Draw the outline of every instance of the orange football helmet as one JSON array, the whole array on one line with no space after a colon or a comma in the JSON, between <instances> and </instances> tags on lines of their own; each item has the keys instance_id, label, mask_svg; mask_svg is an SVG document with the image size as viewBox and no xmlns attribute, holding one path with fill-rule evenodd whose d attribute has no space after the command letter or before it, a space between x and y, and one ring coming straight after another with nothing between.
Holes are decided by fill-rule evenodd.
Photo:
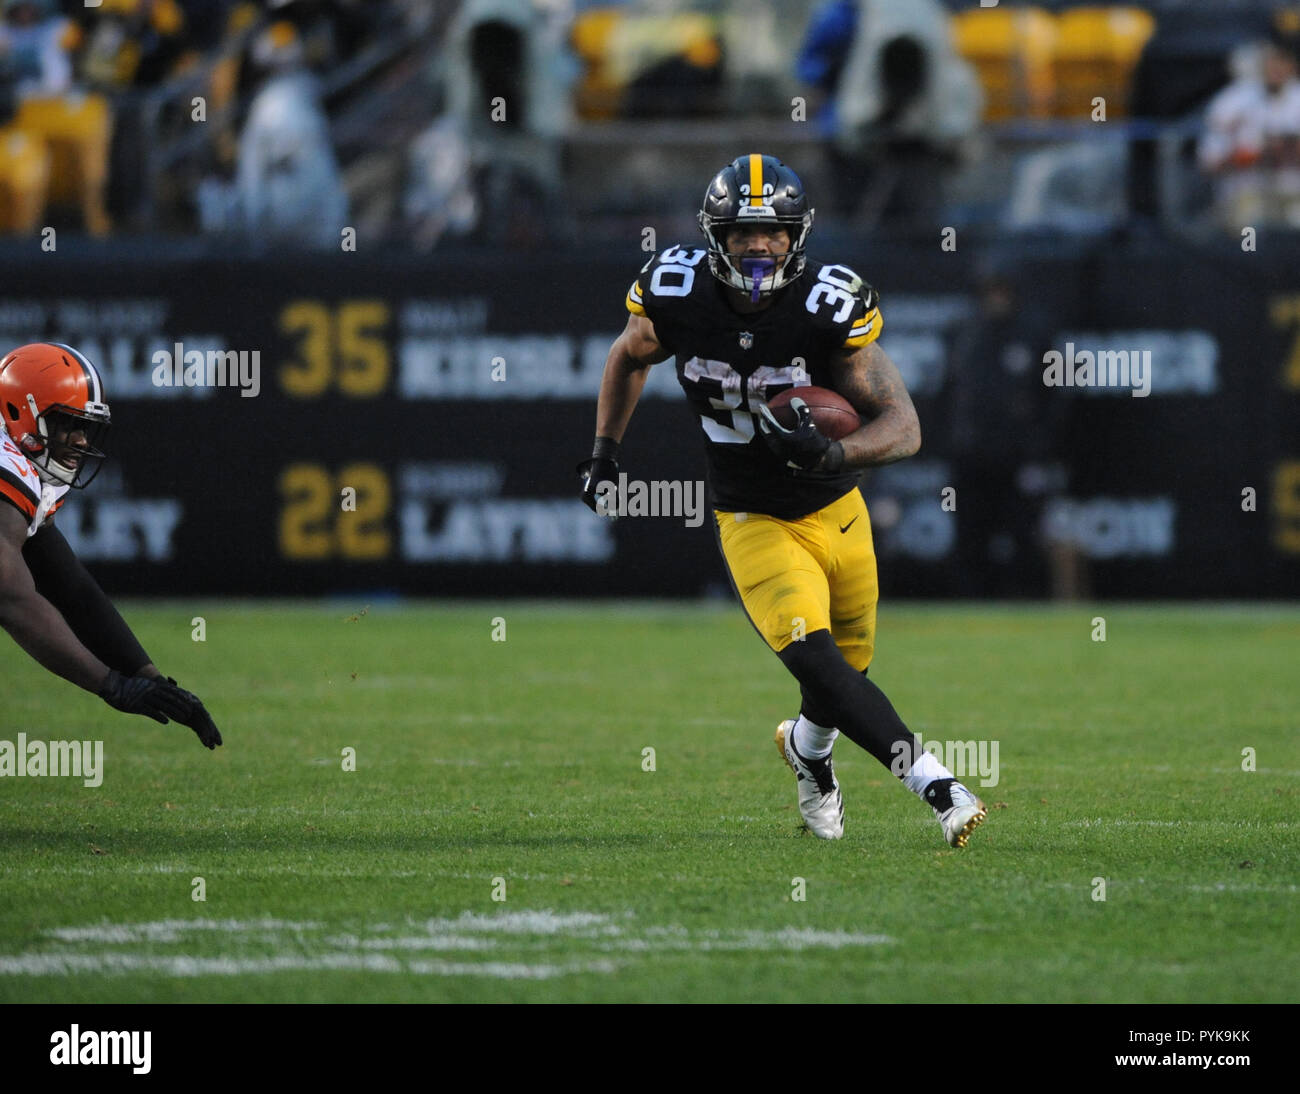
<instances>
[{"instance_id":1,"label":"orange football helmet","mask_svg":"<svg viewBox=\"0 0 1300 1094\"><path fill-rule=\"evenodd\" d=\"M104 400L102 383L96 368L85 356L68 345L53 343L34 343L18 347L0 359L0 415L10 436L36 467L43 481L79 488L89 484L106 456L97 446L110 423L110 408Z\"/></svg>"}]
</instances>

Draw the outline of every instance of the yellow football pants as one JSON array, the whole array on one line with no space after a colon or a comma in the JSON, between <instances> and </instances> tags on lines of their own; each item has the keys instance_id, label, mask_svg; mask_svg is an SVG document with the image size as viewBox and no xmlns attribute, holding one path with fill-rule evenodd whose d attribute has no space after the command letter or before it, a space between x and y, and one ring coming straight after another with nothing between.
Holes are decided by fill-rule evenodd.
<instances>
[{"instance_id":1,"label":"yellow football pants","mask_svg":"<svg viewBox=\"0 0 1300 1094\"><path fill-rule=\"evenodd\" d=\"M859 671L868 668L873 655L878 591L876 564L869 516L861 492L856 488L823 509L791 522L763 514L715 511L722 552L733 583L755 628L775 653L816 630L828 629L848 663Z\"/></svg>"}]
</instances>

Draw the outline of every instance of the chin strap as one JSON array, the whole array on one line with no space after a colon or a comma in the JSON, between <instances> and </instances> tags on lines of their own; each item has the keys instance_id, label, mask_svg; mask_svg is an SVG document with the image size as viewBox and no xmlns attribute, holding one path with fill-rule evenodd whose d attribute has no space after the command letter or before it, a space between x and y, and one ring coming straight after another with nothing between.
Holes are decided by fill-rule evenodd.
<instances>
[{"instance_id":1,"label":"chin strap","mask_svg":"<svg viewBox=\"0 0 1300 1094\"><path fill-rule=\"evenodd\" d=\"M18 440L18 446L34 467L40 480L49 485L68 485L48 470L49 448L36 435L28 433Z\"/></svg>"}]
</instances>

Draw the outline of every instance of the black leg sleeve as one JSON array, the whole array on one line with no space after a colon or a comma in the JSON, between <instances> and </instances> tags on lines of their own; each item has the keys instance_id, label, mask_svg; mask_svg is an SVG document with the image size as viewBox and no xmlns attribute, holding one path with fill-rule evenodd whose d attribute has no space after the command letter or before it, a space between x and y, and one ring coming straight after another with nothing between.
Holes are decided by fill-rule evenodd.
<instances>
[{"instance_id":1,"label":"black leg sleeve","mask_svg":"<svg viewBox=\"0 0 1300 1094\"><path fill-rule=\"evenodd\" d=\"M111 668L132 676L151 660L109 599L75 554L59 530L52 525L46 525L28 539L23 549L23 555L38 591L57 608L81 643Z\"/></svg>"},{"instance_id":2,"label":"black leg sleeve","mask_svg":"<svg viewBox=\"0 0 1300 1094\"><path fill-rule=\"evenodd\" d=\"M801 701L800 712L803 716L816 725L829 728L835 726L835 717L833 712L827 708L825 704L813 690L801 684Z\"/></svg>"},{"instance_id":3,"label":"black leg sleeve","mask_svg":"<svg viewBox=\"0 0 1300 1094\"><path fill-rule=\"evenodd\" d=\"M800 684L805 716L821 725L837 727L848 738L868 752L900 779L908 773L918 752L918 743L881 690L863 674L853 669L843 657L828 630L819 630L792 644L777 655ZM815 718L809 709L821 715Z\"/></svg>"}]
</instances>

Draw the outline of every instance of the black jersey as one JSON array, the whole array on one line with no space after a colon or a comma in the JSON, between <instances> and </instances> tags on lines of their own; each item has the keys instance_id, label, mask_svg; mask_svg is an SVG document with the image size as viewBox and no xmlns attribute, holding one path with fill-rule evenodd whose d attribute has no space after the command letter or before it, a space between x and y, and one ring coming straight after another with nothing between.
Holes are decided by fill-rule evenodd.
<instances>
[{"instance_id":1,"label":"black jersey","mask_svg":"<svg viewBox=\"0 0 1300 1094\"><path fill-rule=\"evenodd\" d=\"M652 321L660 344L675 354L678 379L704 430L712 507L722 510L765 513L783 519L796 519L824 507L857 486L857 471L795 473L771 451L756 428L759 407L787 388L811 385L834 388L831 360L844 349L863 346L878 338L882 324L875 291L848 267L809 261L796 281L774 292L770 306L752 313L737 313L728 302L724 285L708 271L707 250L674 246L650 259L628 292L627 309Z\"/></svg>"}]
</instances>

